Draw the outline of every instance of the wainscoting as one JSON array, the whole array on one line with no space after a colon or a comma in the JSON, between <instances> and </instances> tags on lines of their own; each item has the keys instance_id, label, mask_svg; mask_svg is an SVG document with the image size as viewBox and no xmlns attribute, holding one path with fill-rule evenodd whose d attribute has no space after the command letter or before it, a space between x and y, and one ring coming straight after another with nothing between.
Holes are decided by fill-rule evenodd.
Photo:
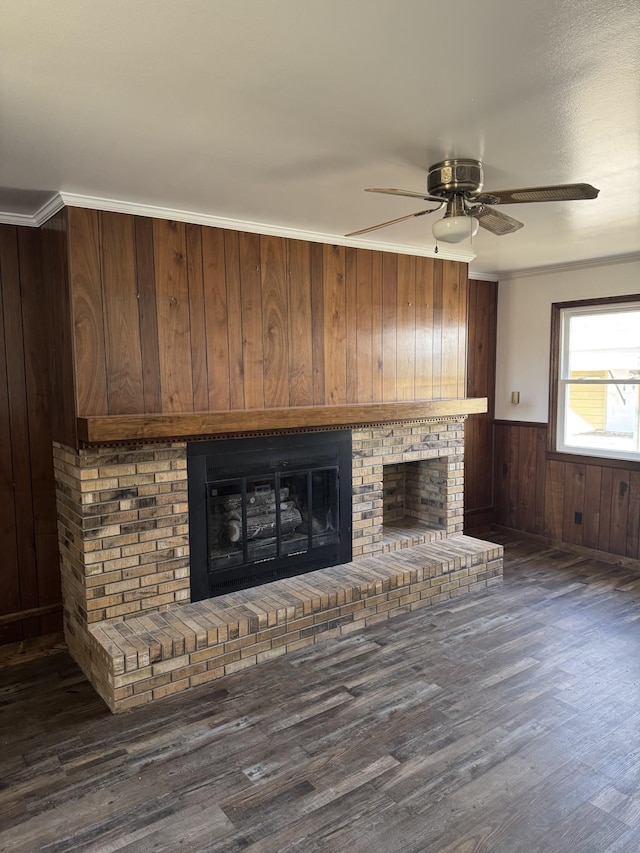
<instances>
[{"instance_id":1,"label":"wainscoting","mask_svg":"<svg viewBox=\"0 0 640 853\"><path fill-rule=\"evenodd\" d=\"M548 454L548 429L546 424L518 422L495 421L495 523L513 529L545 537L555 542L584 547L632 559L640 559L640 466L633 463L610 460L583 461L582 456L573 460L554 454ZM576 519L576 513L581 513L581 524Z\"/></svg>"}]
</instances>

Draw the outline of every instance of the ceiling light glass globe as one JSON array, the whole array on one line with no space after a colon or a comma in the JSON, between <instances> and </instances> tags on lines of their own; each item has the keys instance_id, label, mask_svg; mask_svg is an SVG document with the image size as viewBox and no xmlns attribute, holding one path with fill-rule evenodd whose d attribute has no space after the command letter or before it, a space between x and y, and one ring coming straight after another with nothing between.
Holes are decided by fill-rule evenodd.
<instances>
[{"instance_id":1,"label":"ceiling light glass globe","mask_svg":"<svg viewBox=\"0 0 640 853\"><path fill-rule=\"evenodd\" d=\"M453 216L449 217L445 217L435 222L432 229L435 239L442 242L457 243L474 236L477 234L479 226L478 220L471 216Z\"/></svg>"}]
</instances>

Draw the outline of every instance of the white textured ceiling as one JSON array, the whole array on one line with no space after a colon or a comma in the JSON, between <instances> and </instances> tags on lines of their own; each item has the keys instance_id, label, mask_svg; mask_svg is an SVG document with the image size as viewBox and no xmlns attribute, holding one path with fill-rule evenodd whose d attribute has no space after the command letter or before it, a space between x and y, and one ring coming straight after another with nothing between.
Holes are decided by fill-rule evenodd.
<instances>
[{"instance_id":1,"label":"white textured ceiling","mask_svg":"<svg viewBox=\"0 0 640 853\"><path fill-rule=\"evenodd\" d=\"M640 253L640 2L634 0L188 0L0 0L0 188L1 219L13 222L11 214L33 214L57 191L69 202L122 210L133 204L181 212L197 221L210 217L243 225L338 240L347 232L429 206L416 200L363 193L367 185L426 190L426 167L451 155L483 160L486 190L586 181L601 189L598 200L506 206L503 211L525 222L525 229L501 238L481 230L471 246L462 244L457 248L477 255L471 270L487 274ZM347 243L431 252L433 215L398 224Z\"/></svg>"}]
</instances>

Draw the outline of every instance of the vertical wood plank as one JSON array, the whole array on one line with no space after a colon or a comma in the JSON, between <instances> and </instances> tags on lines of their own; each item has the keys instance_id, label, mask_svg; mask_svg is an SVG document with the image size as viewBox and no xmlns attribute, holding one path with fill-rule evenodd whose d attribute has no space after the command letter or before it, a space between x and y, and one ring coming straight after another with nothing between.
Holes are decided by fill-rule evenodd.
<instances>
[{"instance_id":1,"label":"vertical wood plank","mask_svg":"<svg viewBox=\"0 0 640 853\"><path fill-rule=\"evenodd\" d=\"M75 208L69 208L69 243L70 249L69 262L75 335L75 367L78 415L83 416L108 414L106 360L99 244L98 211Z\"/></svg>"},{"instance_id":2,"label":"vertical wood plank","mask_svg":"<svg viewBox=\"0 0 640 853\"><path fill-rule=\"evenodd\" d=\"M520 516L519 493L518 484L520 473L519 451L520 453L519 430L518 426L513 426L510 431L509 460L509 494L508 517L508 526L517 529L520 527Z\"/></svg>"},{"instance_id":3,"label":"vertical wood plank","mask_svg":"<svg viewBox=\"0 0 640 853\"><path fill-rule=\"evenodd\" d=\"M433 399L439 399L444 396L442 379L443 359L443 278L445 262L439 259L435 259L434 264L433 291L433 322L432 345L432 387Z\"/></svg>"},{"instance_id":4,"label":"vertical wood plank","mask_svg":"<svg viewBox=\"0 0 640 853\"><path fill-rule=\"evenodd\" d=\"M410 400L415 398L416 329L416 258L403 254L398 256L397 296L397 352L396 356L397 374L397 399L402 400Z\"/></svg>"},{"instance_id":5,"label":"vertical wood plank","mask_svg":"<svg viewBox=\"0 0 640 853\"><path fill-rule=\"evenodd\" d=\"M635 559L640 558L640 471L631 471L629 479L629 500L627 524L626 556Z\"/></svg>"},{"instance_id":6,"label":"vertical wood plank","mask_svg":"<svg viewBox=\"0 0 640 853\"><path fill-rule=\"evenodd\" d=\"M260 237L264 364L264 393L265 407L285 407L289 405L288 366L289 362L288 343L287 262L286 244L283 238L267 236Z\"/></svg>"},{"instance_id":7,"label":"vertical wood plank","mask_svg":"<svg viewBox=\"0 0 640 853\"><path fill-rule=\"evenodd\" d=\"M582 545L584 524L575 524L575 512L583 512L583 523L584 518L585 472L584 464L566 463L565 468L564 504L562 540L573 544Z\"/></svg>"},{"instance_id":8,"label":"vertical wood plank","mask_svg":"<svg viewBox=\"0 0 640 853\"><path fill-rule=\"evenodd\" d=\"M456 396L463 399L466 395L467 359L467 342L468 338L467 327L467 301L469 285L467 264L459 263L458 268L459 293L458 306L458 316L459 320L458 337L458 358L457 385Z\"/></svg>"},{"instance_id":9,"label":"vertical wood plank","mask_svg":"<svg viewBox=\"0 0 640 853\"><path fill-rule=\"evenodd\" d=\"M331 404L346 403L346 303L345 280L345 252L343 247L323 245L324 314L325 352L325 385L326 403Z\"/></svg>"},{"instance_id":10,"label":"vertical wood plank","mask_svg":"<svg viewBox=\"0 0 640 853\"><path fill-rule=\"evenodd\" d=\"M135 239L132 216L102 211L99 215L100 241L100 264L102 272L102 300L104 315L108 409L110 414L138 414L144 412L144 403L140 325L138 309L138 290L136 277Z\"/></svg>"},{"instance_id":11,"label":"vertical wood plank","mask_svg":"<svg viewBox=\"0 0 640 853\"><path fill-rule=\"evenodd\" d=\"M162 412L162 394L160 380L160 357L158 339L158 325L156 301L154 251L153 238L153 221L146 217L134 217L136 256L142 364L144 413Z\"/></svg>"},{"instance_id":12,"label":"vertical wood plank","mask_svg":"<svg viewBox=\"0 0 640 853\"><path fill-rule=\"evenodd\" d=\"M345 325L346 331L345 336L346 358L346 399L348 403L358 403L358 367L357 334L358 325L357 308L357 250L353 248L346 248L345 253Z\"/></svg>"},{"instance_id":13,"label":"vertical wood plank","mask_svg":"<svg viewBox=\"0 0 640 853\"><path fill-rule=\"evenodd\" d=\"M535 510L534 533L539 535L543 535L545 530L545 522L544 517L545 509L546 475L547 427L539 427L536 431L536 501Z\"/></svg>"},{"instance_id":14,"label":"vertical wood plank","mask_svg":"<svg viewBox=\"0 0 640 853\"><path fill-rule=\"evenodd\" d=\"M433 396L433 312L434 258L419 257L416 261L416 357L415 388L416 400L430 400Z\"/></svg>"},{"instance_id":15,"label":"vertical wood plank","mask_svg":"<svg viewBox=\"0 0 640 853\"><path fill-rule=\"evenodd\" d=\"M372 362L372 402L382 402L383 398L383 285L382 278L383 260L381 252L375 251L372 255L371 286L371 294L372 308L371 323L372 335L371 340Z\"/></svg>"},{"instance_id":16,"label":"vertical wood plank","mask_svg":"<svg viewBox=\"0 0 640 853\"><path fill-rule=\"evenodd\" d=\"M210 411L227 411L230 407L230 384L227 309L226 275L224 233L221 229L202 227L203 284L204 296L207 358L208 398Z\"/></svg>"},{"instance_id":17,"label":"vertical wood plank","mask_svg":"<svg viewBox=\"0 0 640 853\"><path fill-rule=\"evenodd\" d=\"M40 249L41 236L35 229L18 228L18 247L20 274L20 296L23 320L25 379L31 483L31 499L37 587L37 606L50 605L61 601L61 578L58 550L55 487L52 464L51 403L49 382L50 366L50 311L55 295L43 284ZM58 630L60 620L58 615L51 617L40 617L37 634Z\"/></svg>"},{"instance_id":18,"label":"vertical wood plank","mask_svg":"<svg viewBox=\"0 0 640 853\"><path fill-rule=\"evenodd\" d=\"M486 307L482 298L482 282L472 281L467 294L467 336L468 340L467 353L467 396L476 396L476 388L483 387L486 380L486 361L483 357L486 351L481 340L483 327L482 322L485 316Z\"/></svg>"},{"instance_id":19,"label":"vertical wood plank","mask_svg":"<svg viewBox=\"0 0 640 853\"><path fill-rule=\"evenodd\" d=\"M34 534L31 458L29 435L29 423L25 363L26 359L20 286L20 274L18 254L17 227L1 227L0 232L0 256L2 263L2 311L4 323L4 342L8 356L5 364L9 410L9 430L8 435L11 451L11 465L18 572L20 609L37 608L38 600L37 573ZM39 626L37 618L24 623L25 636L37 635Z\"/></svg>"},{"instance_id":20,"label":"vertical wood plank","mask_svg":"<svg viewBox=\"0 0 640 853\"><path fill-rule=\"evenodd\" d=\"M313 335L310 244L302 241L288 240L288 275L287 279L289 312L288 316L289 362L288 368L290 391L290 405L295 406L312 405L314 400L313 391Z\"/></svg>"},{"instance_id":21,"label":"vertical wood plank","mask_svg":"<svg viewBox=\"0 0 640 853\"><path fill-rule=\"evenodd\" d=\"M556 461L548 460L546 467L545 494L545 535L559 541L562 537L564 509L564 486L565 480L564 463Z\"/></svg>"},{"instance_id":22,"label":"vertical wood plank","mask_svg":"<svg viewBox=\"0 0 640 853\"><path fill-rule=\"evenodd\" d=\"M357 281L356 285L357 293L357 333L356 337L357 359L357 391L356 398L359 403L373 402L373 385L374 363L373 336L373 253L366 250L357 250Z\"/></svg>"},{"instance_id":23,"label":"vertical wood plank","mask_svg":"<svg viewBox=\"0 0 640 853\"><path fill-rule=\"evenodd\" d=\"M224 276L226 280L226 296L228 331L228 349L229 389L230 409L235 410L243 409L245 405L244 348L243 343L241 287L240 276L240 245L238 232L224 230Z\"/></svg>"},{"instance_id":24,"label":"vertical wood plank","mask_svg":"<svg viewBox=\"0 0 640 853\"><path fill-rule=\"evenodd\" d=\"M625 555L627 548L627 529L629 510L629 471L621 469L614 469L614 475L612 481L612 493L609 549L613 554Z\"/></svg>"},{"instance_id":25,"label":"vertical wood plank","mask_svg":"<svg viewBox=\"0 0 640 853\"><path fill-rule=\"evenodd\" d=\"M442 311L441 396L445 398L457 397L458 389L458 380L460 368L459 361L459 333L465 334L464 320L461 324L460 307L461 291L458 272L458 263L448 261L444 263L442 284L443 288Z\"/></svg>"},{"instance_id":26,"label":"vertical wood plank","mask_svg":"<svg viewBox=\"0 0 640 853\"><path fill-rule=\"evenodd\" d=\"M193 403L195 411L205 411L209 408L207 351L204 288L202 245L202 230L200 226L187 223L185 232L187 261L187 276L189 295L190 338L191 344L191 366L193 389Z\"/></svg>"},{"instance_id":27,"label":"vertical wood plank","mask_svg":"<svg viewBox=\"0 0 640 853\"><path fill-rule=\"evenodd\" d=\"M323 260L323 246L315 243L310 245L311 296L312 312L312 342L313 364L313 400L315 405L321 405L326 402L325 389L325 360L324 343L325 339L324 324L324 283Z\"/></svg>"},{"instance_id":28,"label":"vertical wood plank","mask_svg":"<svg viewBox=\"0 0 640 853\"><path fill-rule=\"evenodd\" d=\"M598 550L609 551L610 541L611 510L613 493L613 469L607 467L603 467L601 477L600 500L600 526L598 542Z\"/></svg>"},{"instance_id":29,"label":"vertical wood plank","mask_svg":"<svg viewBox=\"0 0 640 853\"><path fill-rule=\"evenodd\" d=\"M585 465L585 483L584 502L582 542L583 546L595 549L599 548L601 487L602 477L602 467L596 464Z\"/></svg>"},{"instance_id":30,"label":"vertical wood plank","mask_svg":"<svg viewBox=\"0 0 640 853\"><path fill-rule=\"evenodd\" d=\"M518 528L527 532L533 532L535 527L536 503L536 429L531 427L521 427L516 429L518 444L518 480L517 484L518 492Z\"/></svg>"},{"instance_id":31,"label":"vertical wood plank","mask_svg":"<svg viewBox=\"0 0 640 853\"><path fill-rule=\"evenodd\" d=\"M159 356L163 412L182 412L193 411L193 390L191 364L191 349L189 317L189 295L187 273L185 227L183 223L155 219L153 224Z\"/></svg>"},{"instance_id":32,"label":"vertical wood plank","mask_svg":"<svg viewBox=\"0 0 640 853\"><path fill-rule=\"evenodd\" d=\"M383 401L389 402L397 400L396 358L397 354L397 324L396 320L397 304L397 256L386 253L383 256L382 278L383 297L382 314L383 320L382 339Z\"/></svg>"},{"instance_id":33,"label":"vertical wood plank","mask_svg":"<svg viewBox=\"0 0 640 853\"><path fill-rule=\"evenodd\" d=\"M509 472L510 460L511 426L504 424L496 424L494 430L494 503L496 523L508 526L510 494L510 479Z\"/></svg>"},{"instance_id":34,"label":"vertical wood plank","mask_svg":"<svg viewBox=\"0 0 640 853\"><path fill-rule=\"evenodd\" d=\"M262 409L265 405L264 386L264 373L262 299L260 271L260 238L255 234L241 233L239 237L240 263L240 276L242 311L244 386L245 407Z\"/></svg>"},{"instance_id":35,"label":"vertical wood plank","mask_svg":"<svg viewBox=\"0 0 640 853\"><path fill-rule=\"evenodd\" d=\"M52 438L69 447L75 447L77 443L75 372L73 345L73 334L72 306L68 258L68 217L69 211L66 207L46 222L41 230L43 266L43 285L48 296L50 356L50 396L55 403L50 410Z\"/></svg>"},{"instance_id":36,"label":"vertical wood plank","mask_svg":"<svg viewBox=\"0 0 640 853\"><path fill-rule=\"evenodd\" d=\"M16 352L11 349L11 326L16 320L4 306L7 301L11 306L10 290L18 286L17 277L17 248L15 244L16 228L12 226L0 225L0 434L4 438L0 443L0 547L2 554L0 573L3 594L0 598L0 615L20 611L20 576L19 572L16 507L16 477L13 466L11 409L17 406L18 401L13 400L8 360L20 362L24 359L24 351ZM0 641L11 642L22 638L19 625L0 631ZM17 280L11 281L12 276Z\"/></svg>"}]
</instances>

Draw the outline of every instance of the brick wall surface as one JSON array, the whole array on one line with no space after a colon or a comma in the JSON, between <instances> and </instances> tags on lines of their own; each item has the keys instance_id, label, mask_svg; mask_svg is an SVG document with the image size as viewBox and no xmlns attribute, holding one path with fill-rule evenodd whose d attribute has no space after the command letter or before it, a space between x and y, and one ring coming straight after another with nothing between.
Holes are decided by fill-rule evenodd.
<instances>
[{"instance_id":1,"label":"brick wall surface","mask_svg":"<svg viewBox=\"0 0 640 853\"><path fill-rule=\"evenodd\" d=\"M353 431L353 563L312 574L316 583L329 584L332 593L316 607L309 575L282 583L295 604L295 613L278 616L276 634L270 635L270 620L237 636L225 634L227 621L236 617L238 602L248 596L255 611L274 584L190 606L186 442L75 451L55 443L54 454L66 640L73 656L112 709L117 711L210 680L315 640L317 634L335 630L348 631L401 612L468 592L501 578L502 558L496 547L462 538L464 422L450 421L366 428ZM383 543L385 520L397 524L408 516L422 525L419 535L409 540L398 526ZM441 552L436 541L454 536L456 545ZM411 546L430 541L432 551L417 550ZM405 550L391 559L387 553L397 548Z\"/></svg>"}]
</instances>

